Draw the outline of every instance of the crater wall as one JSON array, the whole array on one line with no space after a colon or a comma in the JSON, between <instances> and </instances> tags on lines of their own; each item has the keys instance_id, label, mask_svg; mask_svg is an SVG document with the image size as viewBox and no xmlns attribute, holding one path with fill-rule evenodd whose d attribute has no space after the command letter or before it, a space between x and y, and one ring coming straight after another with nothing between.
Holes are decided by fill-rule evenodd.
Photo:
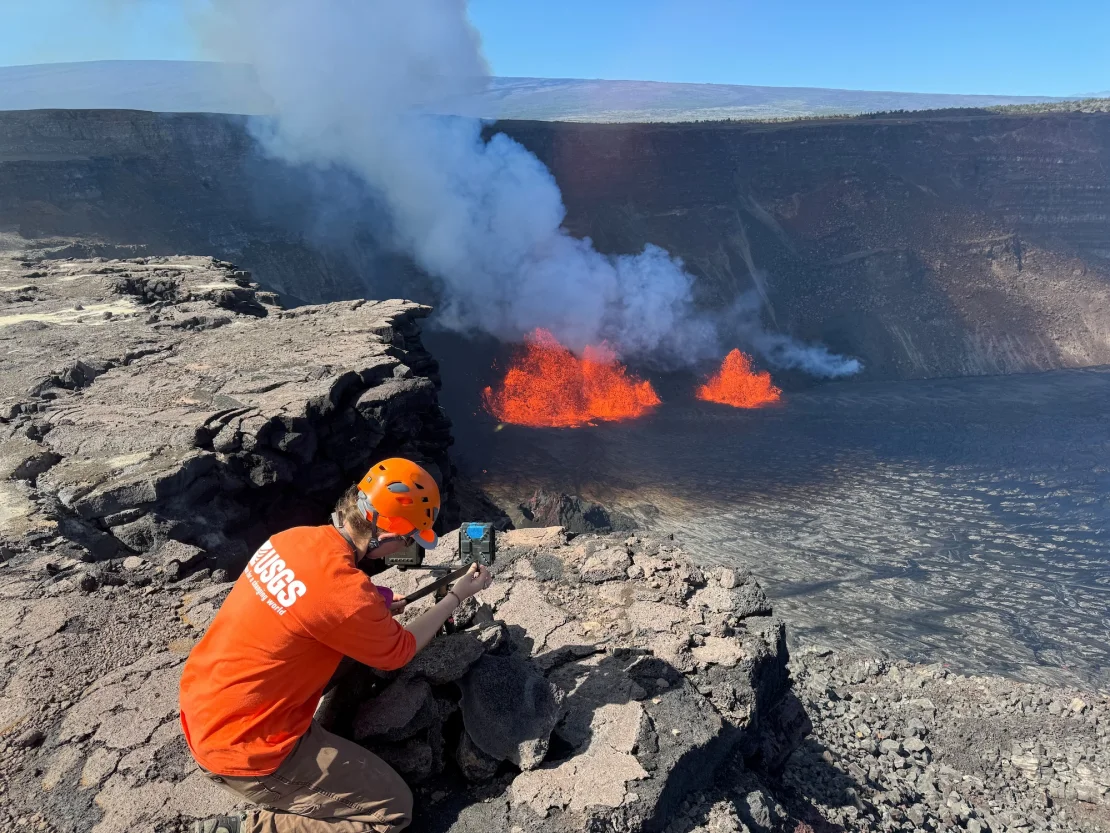
<instances>
[{"instance_id":1,"label":"crater wall","mask_svg":"<svg viewBox=\"0 0 1110 833\"><path fill-rule=\"evenodd\" d=\"M760 299L765 326L859 356L873 379L1023 372L1110 363L1110 114L1005 115L963 112L770 124L603 125L509 122L496 125L537 154L553 171L564 193L569 231L592 237L601 251L629 252L653 241L681 257L696 276L699 302L718 310L744 292ZM337 172L309 174L261 157L244 117L126 111L20 111L0 114L0 245L22 249L35 245L65 255L196 252L232 260L250 269L266 287L311 303L367 296L400 296L435 302L437 285L381 241L382 216L372 196Z\"/></svg>"}]
</instances>

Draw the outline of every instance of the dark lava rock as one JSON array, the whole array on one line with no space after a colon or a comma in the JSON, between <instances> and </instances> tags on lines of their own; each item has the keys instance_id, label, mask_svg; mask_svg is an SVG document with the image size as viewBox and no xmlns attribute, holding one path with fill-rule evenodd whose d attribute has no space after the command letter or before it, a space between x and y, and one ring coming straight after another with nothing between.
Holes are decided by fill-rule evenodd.
<instances>
[{"instance_id":1,"label":"dark lava rock","mask_svg":"<svg viewBox=\"0 0 1110 833\"><path fill-rule=\"evenodd\" d=\"M477 782L487 781L494 777L500 764L498 760L488 755L479 748L465 731L461 735L456 752L456 761L465 778Z\"/></svg>"},{"instance_id":2,"label":"dark lava rock","mask_svg":"<svg viewBox=\"0 0 1110 833\"><path fill-rule=\"evenodd\" d=\"M379 738L390 742L404 740L427 728L438 720L439 714L431 689L427 682L403 678L394 681L379 695L365 702L357 714L354 725L354 738L359 741L369 738Z\"/></svg>"},{"instance_id":3,"label":"dark lava rock","mask_svg":"<svg viewBox=\"0 0 1110 833\"><path fill-rule=\"evenodd\" d=\"M773 612L773 608L759 584L749 576L745 582L733 590L734 608L734 614L741 619L751 616L770 616Z\"/></svg>"},{"instance_id":4,"label":"dark lava rock","mask_svg":"<svg viewBox=\"0 0 1110 833\"><path fill-rule=\"evenodd\" d=\"M174 540L169 540L164 543L153 553L152 558L161 565L164 572L172 578L177 577L184 571L200 562L204 558L205 554L201 548Z\"/></svg>"},{"instance_id":5,"label":"dark lava rock","mask_svg":"<svg viewBox=\"0 0 1110 833\"><path fill-rule=\"evenodd\" d=\"M747 825L760 833L769 833L772 829L771 811L765 795L759 790L754 790L746 795L743 802L738 807L742 819Z\"/></svg>"},{"instance_id":6,"label":"dark lava rock","mask_svg":"<svg viewBox=\"0 0 1110 833\"><path fill-rule=\"evenodd\" d=\"M547 752L551 733L560 717L561 692L541 674L534 664L517 654L507 656L484 655L460 682L462 693L461 708L466 731L477 747L496 760L509 760L525 771L539 766Z\"/></svg>"},{"instance_id":7,"label":"dark lava rock","mask_svg":"<svg viewBox=\"0 0 1110 833\"><path fill-rule=\"evenodd\" d=\"M396 770L411 783L419 783L427 779L433 773L433 751L431 746L425 739L413 739L399 746L375 747L375 753Z\"/></svg>"},{"instance_id":8,"label":"dark lava rock","mask_svg":"<svg viewBox=\"0 0 1110 833\"><path fill-rule=\"evenodd\" d=\"M405 676L423 678L433 685L443 685L460 679L485 652L485 646L476 633L470 632L461 632L437 638L421 651L405 669Z\"/></svg>"},{"instance_id":9,"label":"dark lava rock","mask_svg":"<svg viewBox=\"0 0 1110 833\"><path fill-rule=\"evenodd\" d=\"M518 506L523 519L519 526L523 528L561 526L568 532L576 534L610 532L616 530L630 530L635 528L635 523L629 518L583 498L538 490L526 501Z\"/></svg>"}]
</instances>

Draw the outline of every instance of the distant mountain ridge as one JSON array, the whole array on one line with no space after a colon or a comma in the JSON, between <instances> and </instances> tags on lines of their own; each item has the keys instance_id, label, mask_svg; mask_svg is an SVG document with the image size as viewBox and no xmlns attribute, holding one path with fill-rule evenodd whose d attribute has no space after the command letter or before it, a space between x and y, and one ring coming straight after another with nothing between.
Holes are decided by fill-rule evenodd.
<instances>
[{"instance_id":1,"label":"distant mountain ridge","mask_svg":"<svg viewBox=\"0 0 1110 833\"><path fill-rule=\"evenodd\" d=\"M484 98L503 118L592 122L681 121L797 117L863 113L881 111L987 107L1008 104L1029 104L1063 99L1028 97L910 93L883 91L861 91L817 88L571 79L493 78Z\"/></svg>"},{"instance_id":2,"label":"distant mountain ridge","mask_svg":"<svg viewBox=\"0 0 1110 833\"><path fill-rule=\"evenodd\" d=\"M247 65L178 61L96 61L5 67L0 67L0 110L59 109L129 109L162 112L203 112L250 115L264 114L272 110L272 103L259 86L253 69Z\"/></svg>"},{"instance_id":3,"label":"distant mountain ridge","mask_svg":"<svg viewBox=\"0 0 1110 833\"><path fill-rule=\"evenodd\" d=\"M473 99L444 102L437 109L452 112L467 112L489 118L552 121L601 122L680 121L798 117L900 110L967 108L1060 101L1068 98L937 94L807 88L574 79L506 78L492 78L485 92ZM129 109L162 112L201 112L258 115L269 113L273 104L259 85L252 69L247 65L178 61L100 61L0 67L0 110L57 109Z\"/></svg>"}]
</instances>

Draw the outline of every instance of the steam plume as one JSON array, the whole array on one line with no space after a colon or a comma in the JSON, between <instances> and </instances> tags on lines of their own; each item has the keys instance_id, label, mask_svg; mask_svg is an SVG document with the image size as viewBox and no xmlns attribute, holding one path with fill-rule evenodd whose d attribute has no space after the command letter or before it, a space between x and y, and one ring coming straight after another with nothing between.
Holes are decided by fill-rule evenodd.
<instances>
[{"instance_id":1,"label":"steam plume","mask_svg":"<svg viewBox=\"0 0 1110 833\"><path fill-rule=\"evenodd\" d=\"M781 333L768 332L761 327L760 314L766 301L764 291L759 282L763 273L750 264L752 274L757 276L757 288L741 294L732 305L727 315L727 331L735 334L737 338L748 343L754 352L772 367L782 369L798 369L818 378L840 378L853 375L861 371L863 366L859 360L838 355L822 345L806 344Z\"/></svg>"},{"instance_id":2,"label":"steam plume","mask_svg":"<svg viewBox=\"0 0 1110 833\"><path fill-rule=\"evenodd\" d=\"M436 102L459 102L482 88L489 73L462 0L212 0L207 40L222 59L250 62L277 109L273 130L262 137L269 152L293 162L351 169L381 195L389 214L395 243L444 286L440 321L458 330L482 331L513 341L538 327L552 331L560 341L576 351L606 339L623 356L648 356L686 363L721 355L717 326L694 308L691 295L693 278L663 249L649 244L637 255L607 256L561 229L566 211L555 178L533 154L501 133L484 142L478 118L429 114ZM790 358L791 351L776 346L767 356Z\"/></svg>"},{"instance_id":3,"label":"steam plume","mask_svg":"<svg viewBox=\"0 0 1110 833\"><path fill-rule=\"evenodd\" d=\"M760 332L753 335L752 340L756 351L772 366L780 368L790 368L803 370L811 375L824 378L837 378L854 375L862 369L861 361L833 353L821 345L805 345L783 334Z\"/></svg>"}]
</instances>

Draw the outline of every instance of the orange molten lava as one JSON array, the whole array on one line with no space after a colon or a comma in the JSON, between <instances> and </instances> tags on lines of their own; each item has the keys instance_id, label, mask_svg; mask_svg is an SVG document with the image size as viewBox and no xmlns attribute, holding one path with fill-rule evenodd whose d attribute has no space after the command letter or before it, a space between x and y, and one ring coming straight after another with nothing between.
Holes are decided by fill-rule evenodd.
<instances>
[{"instance_id":1,"label":"orange molten lava","mask_svg":"<svg viewBox=\"0 0 1110 833\"><path fill-rule=\"evenodd\" d=\"M697 390L697 399L720 403L740 408L754 408L779 401L781 397L781 390L773 385L769 372L752 372L750 358L738 349L734 349L725 358L719 371Z\"/></svg>"},{"instance_id":2,"label":"orange molten lava","mask_svg":"<svg viewBox=\"0 0 1110 833\"><path fill-rule=\"evenodd\" d=\"M499 389L485 388L482 401L488 411L503 422L538 427L578 427L596 420L624 420L640 417L661 402L650 383L630 375L606 346L586 348L581 358L560 344L550 332L538 328L526 338L523 350L514 360Z\"/></svg>"}]
</instances>

